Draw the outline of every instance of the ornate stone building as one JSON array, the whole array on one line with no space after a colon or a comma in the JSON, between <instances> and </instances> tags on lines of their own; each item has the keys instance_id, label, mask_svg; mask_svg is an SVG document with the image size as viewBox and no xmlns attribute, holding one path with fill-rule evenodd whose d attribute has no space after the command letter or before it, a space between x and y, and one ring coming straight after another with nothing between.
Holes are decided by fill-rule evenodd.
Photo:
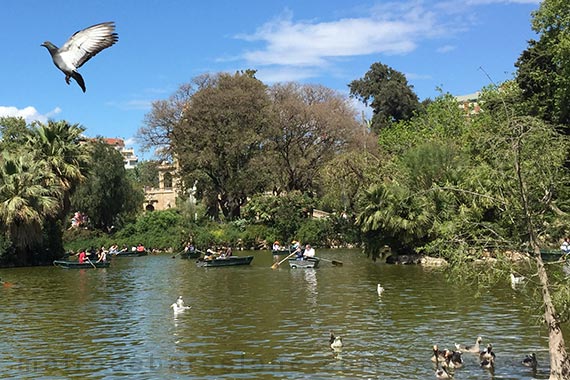
<instances>
[{"instance_id":1,"label":"ornate stone building","mask_svg":"<svg viewBox=\"0 0 570 380\"><path fill-rule=\"evenodd\" d=\"M176 180L175 174L177 169L176 165L164 161L162 164L158 166L159 178L159 184L158 188L149 187L145 187L145 201L143 206L146 211L165 210L176 206L176 198L180 189Z\"/></svg>"}]
</instances>

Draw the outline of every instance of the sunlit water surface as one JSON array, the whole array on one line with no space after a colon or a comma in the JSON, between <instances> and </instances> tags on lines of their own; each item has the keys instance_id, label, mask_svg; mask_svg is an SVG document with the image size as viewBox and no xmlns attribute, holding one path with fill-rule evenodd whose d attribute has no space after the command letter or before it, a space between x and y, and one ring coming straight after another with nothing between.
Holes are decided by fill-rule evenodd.
<instances>
[{"instance_id":1,"label":"sunlit water surface","mask_svg":"<svg viewBox=\"0 0 570 380\"><path fill-rule=\"evenodd\" d=\"M433 379L435 367L430 360L432 344L452 348L455 342L472 344L479 335L483 337L483 344L492 343L497 356L495 373L480 368L477 355L464 354L465 366L455 372L455 379L548 379L548 347L545 327L539 323L539 305L528 301L532 284L513 291L507 279L492 290L480 292L474 287L449 284L439 271L413 266L392 266L373 262L358 252L344 250L320 251L317 255L344 263L340 267L324 261L319 269L290 269L286 263L272 271L273 256L267 252L239 252L256 255L250 267L197 268L192 260L184 260L167 255L114 259L109 269L68 270L55 267L0 269L0 277L12 285L0 287L0 379L117 379L121 378L160 379ZM330 331L343 337L344 347L341 353L333 353L327 344ZM530 352L537 352L539 368L536 373L521 365L521 360ZM176 316L169 307L180 294L192 308ZM376 291L377 282L386 289L380 299Z\"/></svg>"}]
</instances>

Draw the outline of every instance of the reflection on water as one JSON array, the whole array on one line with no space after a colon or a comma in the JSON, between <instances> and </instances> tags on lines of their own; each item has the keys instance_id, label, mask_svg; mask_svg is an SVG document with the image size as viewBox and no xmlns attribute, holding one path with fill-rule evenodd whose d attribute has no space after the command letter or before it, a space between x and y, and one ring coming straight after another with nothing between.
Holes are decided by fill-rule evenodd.
<instances>
[{"instance_id":1,"label":"reflection on water","mask_svg":"<svg viewBox=\"0 0 570 380\"><path fill-rule=\"evenodd\" d=\"M480 294L478 289L446 283L438 272L414 266L389 266L372 262L354 251L318 251L323 257L343 260L344 266L336 267L324 262L319 269L291 269L285 264L272 271L273 257L269 252L256 252L252 266L219 268L197 268L191 260L172 259L170 255L115 259L109 269L67 270L59 268L24 268L0 270L0 277L13 285L0 288L0 321L2 332L0 343L0 378L50 379L71 378L111 379L122 378L153 379L159 378L178 379L327 379L343 377L353 379L434 379L435 367L430 360L432 344L453 348L455 343L471 344L478 335L483 337L483 344L492 343L497 355L494 378L515 379L548 379L548 349L545 329L539 325L538 305L528 301L533 284L512 290L508 279L498 287ZM465 353L465 367L457 370L456 379L492 379L491 373L479 367L478 356ZM530 352L537 352L539 368L536 374L519 363ZM344 345L341 353L331 350L329 340L330 331L342 336ZM180 294L191 309L175 314L170 306ZM377 293L378 282L386 289L381 298Z\"/></svg>"}]
</instances>

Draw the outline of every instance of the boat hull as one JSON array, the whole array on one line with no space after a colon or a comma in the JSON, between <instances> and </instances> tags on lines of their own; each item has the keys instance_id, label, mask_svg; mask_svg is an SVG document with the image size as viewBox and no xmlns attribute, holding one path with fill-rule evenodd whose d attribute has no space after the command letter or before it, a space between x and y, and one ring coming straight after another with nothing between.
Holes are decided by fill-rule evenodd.
<instances>
[{"instance_id":1,"label":"boat hull","mask_svg":"<svg viewBox=\"0 0 570 380\"><path fill-rule=\"evenodd\" d=\"M219 258L208 260L200 259L195 262L198 267L223 267L228 266L249 265L252 261L254 256L231 256L227 258Z\"/></svg>"},{"instance_id":2,"label":"boat hull","mask_svg":"<svg viewBox=\"0 0 570 380\"><path fill-rule=\"evenodd\" d=\"M193 251L195 252L183 252L180 254L180 258L183 259L196 259L200 257L201 255L201 253L197 251Z\"/></svg>"},{"instance_id":3,"label":"boat hull","mask_svg":"<svg viewBox=\"0 0 570 380\"><path fill-rule=\"evenodd\" d=\"M71 269L87 269L102 268L106 268L110 266L110 262L94 262L90 263L88 262L80 263L77 261L55 260L53 263L54 265L62 268Z\"/></svg>"},{"instance_id":4,"label":"boat hull","mask_svg":"<svg viewBox=\"0 0 570 380\"><path fill-rule=\"evenodd\" d=\"M312 257L314 258L310 258L301 260L294 258L288 260L290 268L303 268L301 269L310 268L317 268L320 262L320 258Z\"/></svg>"},{"instance_id":5,"label":"boat hull","mask_svg":"<svg viewBox=\"0 0 570 380\"><path fill-rule=\"evenodd\" d=\"M125 251L123 252L119 252L115 254L112 254L113 257L139 257L148 255L149 254L145 251L140 252L134 251Z\"/></svg>"}]
</instances>

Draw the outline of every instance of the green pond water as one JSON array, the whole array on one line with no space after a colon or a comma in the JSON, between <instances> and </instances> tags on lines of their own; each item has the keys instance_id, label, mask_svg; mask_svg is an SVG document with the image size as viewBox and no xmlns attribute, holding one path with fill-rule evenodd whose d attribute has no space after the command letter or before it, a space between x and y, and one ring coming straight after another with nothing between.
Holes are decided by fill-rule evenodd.
<instances>
[{"instance_id":1,"label":"green pond water","mask_svg":"<svg viewBox=\"0 0 570 380\"><path fill-rule=\"evenodd\" d=\"M373 262L357 251L343 250L317 250L317 256L343 262L341 267L323 261L318 269L292 269L285 263L272 271L273 258L270 252L237 252L238 255L254 254L255 258L250 266L216 268L197 268L193 260L185 260L166 255L113 259L110 268L77 270L52 267L0 269L0 277L12 285L0 287L0 379L303 379L435 379L434 365L430 361L432 344L453 349L455 343L472 344L477 336L483 336L483 344L492 343L497 356L494 374L480 367L477 355L464 353L465 366L455 372L455 379L548 379L548 345L545 327L539 323L540 311L537 304L529 302L532 283L513 290L507 279L491 290L480 292L476 288L448 283L439 271L415 266L394 266ZM520 364L524 355L535 351L540 365L536 373ZM343 337L343 351L335 354L328 345L330 331ZM180 294L191 309L175 315L170 306ZM375 288L380 282L386 290L380 299Z\"/></svg>"}]
</instances>

